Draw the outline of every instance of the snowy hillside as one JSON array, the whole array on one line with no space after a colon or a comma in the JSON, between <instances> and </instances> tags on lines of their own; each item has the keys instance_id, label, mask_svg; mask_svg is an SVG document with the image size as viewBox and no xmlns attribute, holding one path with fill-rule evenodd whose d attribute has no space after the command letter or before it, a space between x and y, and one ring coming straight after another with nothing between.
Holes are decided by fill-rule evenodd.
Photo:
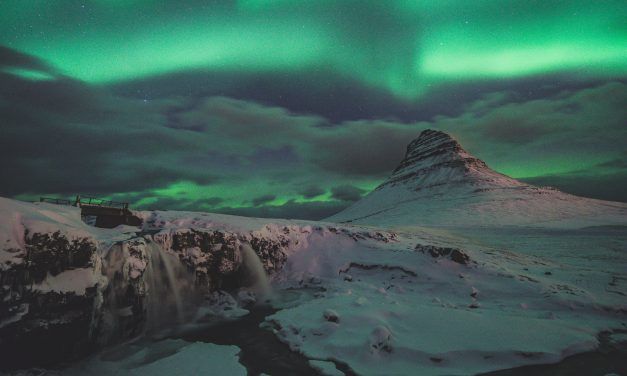
<instances>
[{"instance_id":1,"label":"snowy hillside","mask_svg":"<svg viewBox=\"0 0 627 376\"><path fill-rule=\"evenodd\" d=\"M335 222L346 222L391 227L414 225L441 226L487 226L520 225L538 227L574 228L603 225L627 225L627 204L584 198L567 194L554 189L536 187L521 182L491 170L484 162L465 151L458 142L445 133L426 129L408 145L406 156L388 179L368 195L345 210L326 219Z\"/></svg>"},{"instance_id":2,"label":"snowy hillside","mask_svg":"<svg viewBox=\"0 0 627 376\"><path fill-rule=\"evenodd\" d=\"M418 228L391 231L351 224L259 219L191 212L137 212L144 222L141 228L98 229L82 224L77 208L0 200L0 214L2 302L0 306L0 347L13 367L56 365L55 361L73 359L107 346L114 346L64 368L64 374L158 374L177 369L194 373L305 374L415 375L472 374L524 365L556 362L570 355L598 348L601 336L610 346L624 340L627 286L627 232L620 228L594 228L583 230L502 228L484 229ZM258 288L264 277L255 265L267 271L273 288L270 294ZM67 353L78 345L86 351ZM269 307L253 305L265 299ZM125 338L136 340L115 346ZM253 256L243 251L250 246Z\"/></svg>"}]
</instances>

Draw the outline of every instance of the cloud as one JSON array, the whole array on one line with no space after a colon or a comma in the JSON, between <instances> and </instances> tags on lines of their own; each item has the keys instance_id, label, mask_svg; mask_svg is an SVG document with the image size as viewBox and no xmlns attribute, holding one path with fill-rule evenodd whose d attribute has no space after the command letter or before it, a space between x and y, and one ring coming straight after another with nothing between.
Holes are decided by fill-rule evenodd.
<instances>
[{"instance_id":1,"label":"cloud","mask_svg":"<svg viewBox=\"0 0 627 376\"><path fill-rule=\"evenodd\" d=\"M55 69L45 62L35 57L7 47L0 45L0 70L8 68L17 68L21 69L39 71L53 74L57 73Z\"/></svg>"},{"instance_id":2,"label":"cloud","mask_svg":"<svg viewBox=\"0 0 627 376\"><path fill-rule=\"evenodd\" d=\"M359 200L365 191L357 187L349 185L343 185L341 186L333 187L331 191L332 193L332 197L336 199L341 201L345 201L354 202Z\"/></svg>"},{"instance_id":3,"label":"cloud","mask_svg":"<svg viewBox=\"0 0 627 376\"><path fill-rule=\"evenodd\" d=\"M291 219L320 220L326 218L346 208L350 203L334 201L316 201L300 203L291 200L284 204L279 206L270 206L248 207L233 208L227 207L218 209L216 212L227 214L251 217L268 218L284 218Z\"/></svg>"},{"instance_id":4,"label":"cloud","mask_svg":"<svg viewBox=\"0 0 627 376\"><path fill-rule=\"evenodd\" d=\"M627 185L627 171L609 173L608 174L591 171L577 173L557 175L549 175L523 179L524 181L535 185L544 186L551 186L572 194L585 197L600 198L611 201L627 202L627 194L624 189Z\"/></svg>"},{"instance_id":5,"label":"cloud","mask_svg":"<svg viewBox=\"0 0 627 376\"><path fill-rule=\"evenodd\" d=\"M309 186L299 193L303 196L303 197L309 199L317 197L323 195L326 191L320 187L318 186Z\"/></svg>"},{"instance_id":6,"label":"cloud","mask_svg":"<svg viewBox=\"0 0 627 376\"><path fill-rule=\"evenodd\" d=\"M600 197L606 200L615 201L627 202L627 192L624 188L627 184L627 150L617 158L600 163L591 168L557 175L555 174L524 179L524 181L535 185L546 186L551 186L576 195L587 197Z\"/></svg>"},{"instance_id":7,"label":"cloud","mask_svg":"<svg viewBox=\"0 0 627 376\"><path fill-rule=\"evenodd\" d=\"M531 100L514 91L488 93L484 98L466 103L456 115L435 117L428 121L404 122L388 119L336 121L317 114L295 113L285 108L221 96L197 97L170 97L146 102L132 98L116 96L107 90L61 76L46 81L33 81L14 75L0 73L0 114L2 133L0 140L0 176L6 177L0 187L0 194L7 196L48 194L71 195L77 193L124 197L139 207L218 211L266 216L318 217L361 198L365 187L372 187L389 175L403 157L408 143L426 128L440 129L454 134L467 149L499 171L544 184L557 185L568 191L595 197L625 200L617 191L609 188L588 188L595 178L617 187L627 173L621 167L625 164L624 142L627 138L624 121L627 117L627 85L621 82L611 82L583 89L565 90ZM31 57L4 52L10 64L26 67L44 67L45 63ZM317 198L328 191L335 202L299 203L294 200ZM279 199L287 204L276 206L266 204ZM240 208L243 202L249 203L251 208Z\"/></svg>"},{"instance_id":8,"label":"cloud","mask_svg":"<svg viewBox=\"0 0 627 376\"><path fill-rule=\"evenodd\" d=\"M267 195L260 196L253 199L252 202L253 206L259 206L266 203L270 202L276 199L276 195L271 194L267 194Z\"/></svg>"}]
</instances>

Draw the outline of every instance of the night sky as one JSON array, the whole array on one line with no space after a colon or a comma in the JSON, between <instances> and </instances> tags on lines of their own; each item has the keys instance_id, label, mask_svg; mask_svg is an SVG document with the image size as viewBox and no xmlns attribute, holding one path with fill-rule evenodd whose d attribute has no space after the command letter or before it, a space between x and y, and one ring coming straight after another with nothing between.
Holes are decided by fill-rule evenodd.
<instances>
[{"instance_id":1,"label":"night sky","mask_svg":"<svg viewBox=\"0 0 627 376\"><path fill-rule=\"evenodd\" d=\"M407 144L425 128L449 131L470 151L498 171L534 184L550 185L578 195L627 202L627 8L624 1L451 0L345 1L311 0L170 1L152 0L0 0L0 195L29 200L44 196L70 197L78 193L132 202L133 208L213 211L244 215L319 219L339 211L379 184L402 158Z\"/></svg>"}]
</instances>

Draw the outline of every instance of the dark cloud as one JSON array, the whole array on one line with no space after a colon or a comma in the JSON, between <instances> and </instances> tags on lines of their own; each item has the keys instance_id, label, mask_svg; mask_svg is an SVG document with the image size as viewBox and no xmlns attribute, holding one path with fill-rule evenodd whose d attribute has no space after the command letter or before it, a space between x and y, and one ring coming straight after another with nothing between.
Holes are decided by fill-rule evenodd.
<instances>
[{"instance_id":1,"label":"dark cloud","mask_svg":"<svg viewBox=\"0 0 627 376\"><path fill-rule=\"evenodd\" d=\"M551 186L572 194L585 197L597 198L601 198L605 200L627 202L627 190L624 189L627 185L627 151L624 151L618 158L600 163L591 168L563 174L555 174L530 178L522 179L524 181L535 185L546 186Z\"/></svg>"},{"instance_id":2,"label":"dark cloud","mask_svg":"<svg viewBox=\"0 0 627 376\"><path fill-rule=\"evenodd\" d=\"M557 175L550 175L531 178L520 179L531 184L542 186L551 186L575 195L612 201L627 202L627 193L625 187L627 187L627 171L604 174L592 171L584 173Z\"/></svg>"},{"instance_id":3,"label":"dark cloud","mask_svg":"<svg viewBox=\"0 0 627 376\"><path fill-rule=\"evenodd\" d=\"M388 175L403 157L408 143L416 137L426 127L423 125L409 124L381 121L357 121L342 123L335 132L323 132L318 139L314 140L318 153L313 156L313 160L321 169L351 176L368 176L378 178L382 178Z\"/></svg>"},{"instance_id":4,"label":"dark cloud","mask_svg":"<svg viewBox=\"0 0 627 376\"><path fill-rule=\"evenodd\" d=\"M240 208L219 208L216 212L227 214L251 217L268 218L283 218L292 219L315 220L321 220L341 211L351 203L334 201L318 201L299 203L291 200L284 204L279 206L242 207Z\"/></svg>"},{"instance_id":5,"label":"dark cloud","mask_svg":"<svg viewBox=\"0 0 627 376\"><path fill-rule=\"evenodd\" d=\"M335 187L331 188L332 197L338 200L343 201L354 202L359 200L362 196L365 191L357 187L350 185L344 185Z\"/></svg>"},{"instance_id":6,"label":"dark cloud","mask_svg":"<svg viewBox=\"0 0 627 376\"><path fill-rule=\"evenodd\" d=\"M267 203L276 199L276 195L268 194L269 195L265 195L254 198L252 201L253 206L259 206L263 204Z\"/></svg>"},{"instance_id":7,"label":"dark cloud","mask_svg":"<svg viewBox=\"0 0 627 376\"><path fill-rule=\"evenodd\" d=\"M206 199L204 199L202 200L203 204L213 207L215 207L222 203L224 200L223 198L217 197L210 197Z\"/></svg>"},{"instance_id":8,"label":"dark cloud","mask_svg":"<svg viewBox=\"0 0 627 376\"><path fill-rule=\"evenodd\" d=\"M4 68L18 68L30 70L40 71L48 73L56 73L56 70L43 61L34 57L0 45L0 70Z\"/></svg>"},{"instance_id":9,"label":"dark cloud","mask_svg":"<svg viewBox=\"0 0 627 376\"><path fill-rule=\"evenodd\" d=\"M515 90L492 92L459 108L457 115L434 117L431 121L402 122L389 119L338 121L319 115L296 113L288 109L224 96L186 97L175 96L147 102L113 95L108 90L59 76L51 80L33 81L8 73L0 74L0 176L7 177L0 186L0 195L74 194L127 195L125 201L137 202L142 207L193 210L219 210L271 217L313 218L357 200L365 193L360 187L372 186L389 175L403 156L407 144L425 128L441 129L457 136L466 149L484 159L492 167L517 177L543 176L534 180L539 183L558 186L566 191L596 197L624 200L615 188L622 182L626 133L623 120L627 118L627 84L612 82L584 89L553 91L551 95L530 99ZM264 205L275 199L315 198L328 191L339 202L307 204L291 201L281 206ZM12 63L38 67L37 59L17 54ZM607 184L595 192L591 183L596 177ZM251 208L239 208L242 202L250 203ZM173 189L172 185L189 186L185 189ZM560 164L559 174L550 168Z\"/></svg>"},{"instance_id":10,"label":"dark cloud","mask_svg":"<svg viewBox=\"0 0 627 376\"><path fill-rule=\"evenodd\" d=\"M160 99L184 96L193 101L201 101L205 98L215 96L236 98L259 103L268 106L284 108L294 113L314 114L335 123L357 120L385 120L405 122L429 121L438 116L457 116L464 112L464 103L473 103L482 101L494 94L508 92L508 101L528 101L554 95L566 90L577 90L598 85L604 81L583 79L573 74L549 74L532 77L503 79L490 81L470 81L443 83L431 89L418 99L409 99L398 96L384 89L370 85L341 73L323 67L307 71L273 73L269 72L256 72L192 70L121 82L109 86L112 92L121 96L139 99ZM191 131L205 126L197 124L188 126Z\"/></svg>"},{"instance_id":11,"label":"dark cloud","mask_svg":"<svg viewBox=\"0 0 627 376\"><path fill-rule=\"evenodd\" d=\"M56 79L33 81L10 74L0 74L0 117L2 121L2 136L0 140L0 168L3 176L11 176L15 178L5 180L0 188L0 194L12 196L18 194L41 192L64 194L84 193L101 194L124 191L138 191L163 187L180 180L194 181L200 184L210 184L216 181L215 175L205 169L199 169L179 162L186 148L194 148L198 143L193 137L185 132L176 132L162 126L166 120L162 115L151 113L154 107L138 101L116 98L106 92L77 81L62 77ZM2 56L19 56L10 60L12 64L21 64L25 67L41 67L46 65L33 57L26 58L18 53L8 54L5 49Z\"/></svg>"},{"instance_id":12,"label":"dark cloud","mask_svg":"<svg viewBox=\"0 0 627 376\"><path fill-rule=\"evenodd\" d=\"M490 118L485 118L482 131L488 137L498 142L521 144L533 141L548 134L552 133L553 129L540 122L533 118L521 117L520 114L503 112L505 113L491 114Z\"/></svg>"},{"instance_id":13,"label":"dark cloud","mask_svg":"<svg viewBox=\"0 0 627 376\"><path fill-rule=\"evenodd\" d=\"M318 186L309 186L299 193L303 196L303 197L309 199L314 198L320 196L326 192L324 189Z\"/></svg>"},{"instance_id":14,"label":"dark cloud","mask_svg":"<svg viewBox=\"0 0 627 376\"><path fill-rule=\"evenodd\" d=\"M278 164L283 164L287 165L299 162L299 157L292 146L288 145L284 145L276 148L270 148L260 147L253 151L252 154L246 157L249 162L257 167L270 166L275 166Z\"/></svg>"}]
</instances>

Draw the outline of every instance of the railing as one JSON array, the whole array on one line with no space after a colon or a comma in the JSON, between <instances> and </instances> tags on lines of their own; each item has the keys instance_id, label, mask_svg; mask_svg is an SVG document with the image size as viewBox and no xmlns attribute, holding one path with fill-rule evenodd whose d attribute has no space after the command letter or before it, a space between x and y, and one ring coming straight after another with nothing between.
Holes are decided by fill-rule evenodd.
<instances>
[{"instance_id":1,"label":"railing","mask_svg":"<svg viewBox=\"0 0 627 376\"><path fill-rule=\"evenodd\" d=\"M60 205L71 205L79 207L84 206L96 207L109 208L128 210L129 206L129 203L119 202L91 197L77 195L75 200L73 202L69 200L50 197L40 197L40 202L44 202L49 203Z\"/></svg>"},{"instance_id":2,"label":"railing","mask_svg":"<svg viewBox=\"0 0 627 376\"><path fill-rule=\"evenodd\" d=\"M70 200L64 199L55 198L49 197L40 197L40 202L44 202L49 203L60 205L70 205L72 204Z\"/></svg>"},{"instance_id":3,"label":"railing","mask_svg":"<svg viewBox=\"0 0 627 376\"><path fill-rule=\"evenodd\" d=\"M77 196L75 202L75 206L80 206L84 205L89 206L105 207L110 208L117 208L127 210L129 206L129 203L112 201L111 200L107 200L91 197Z\"/></svg>"}]
</instances>

